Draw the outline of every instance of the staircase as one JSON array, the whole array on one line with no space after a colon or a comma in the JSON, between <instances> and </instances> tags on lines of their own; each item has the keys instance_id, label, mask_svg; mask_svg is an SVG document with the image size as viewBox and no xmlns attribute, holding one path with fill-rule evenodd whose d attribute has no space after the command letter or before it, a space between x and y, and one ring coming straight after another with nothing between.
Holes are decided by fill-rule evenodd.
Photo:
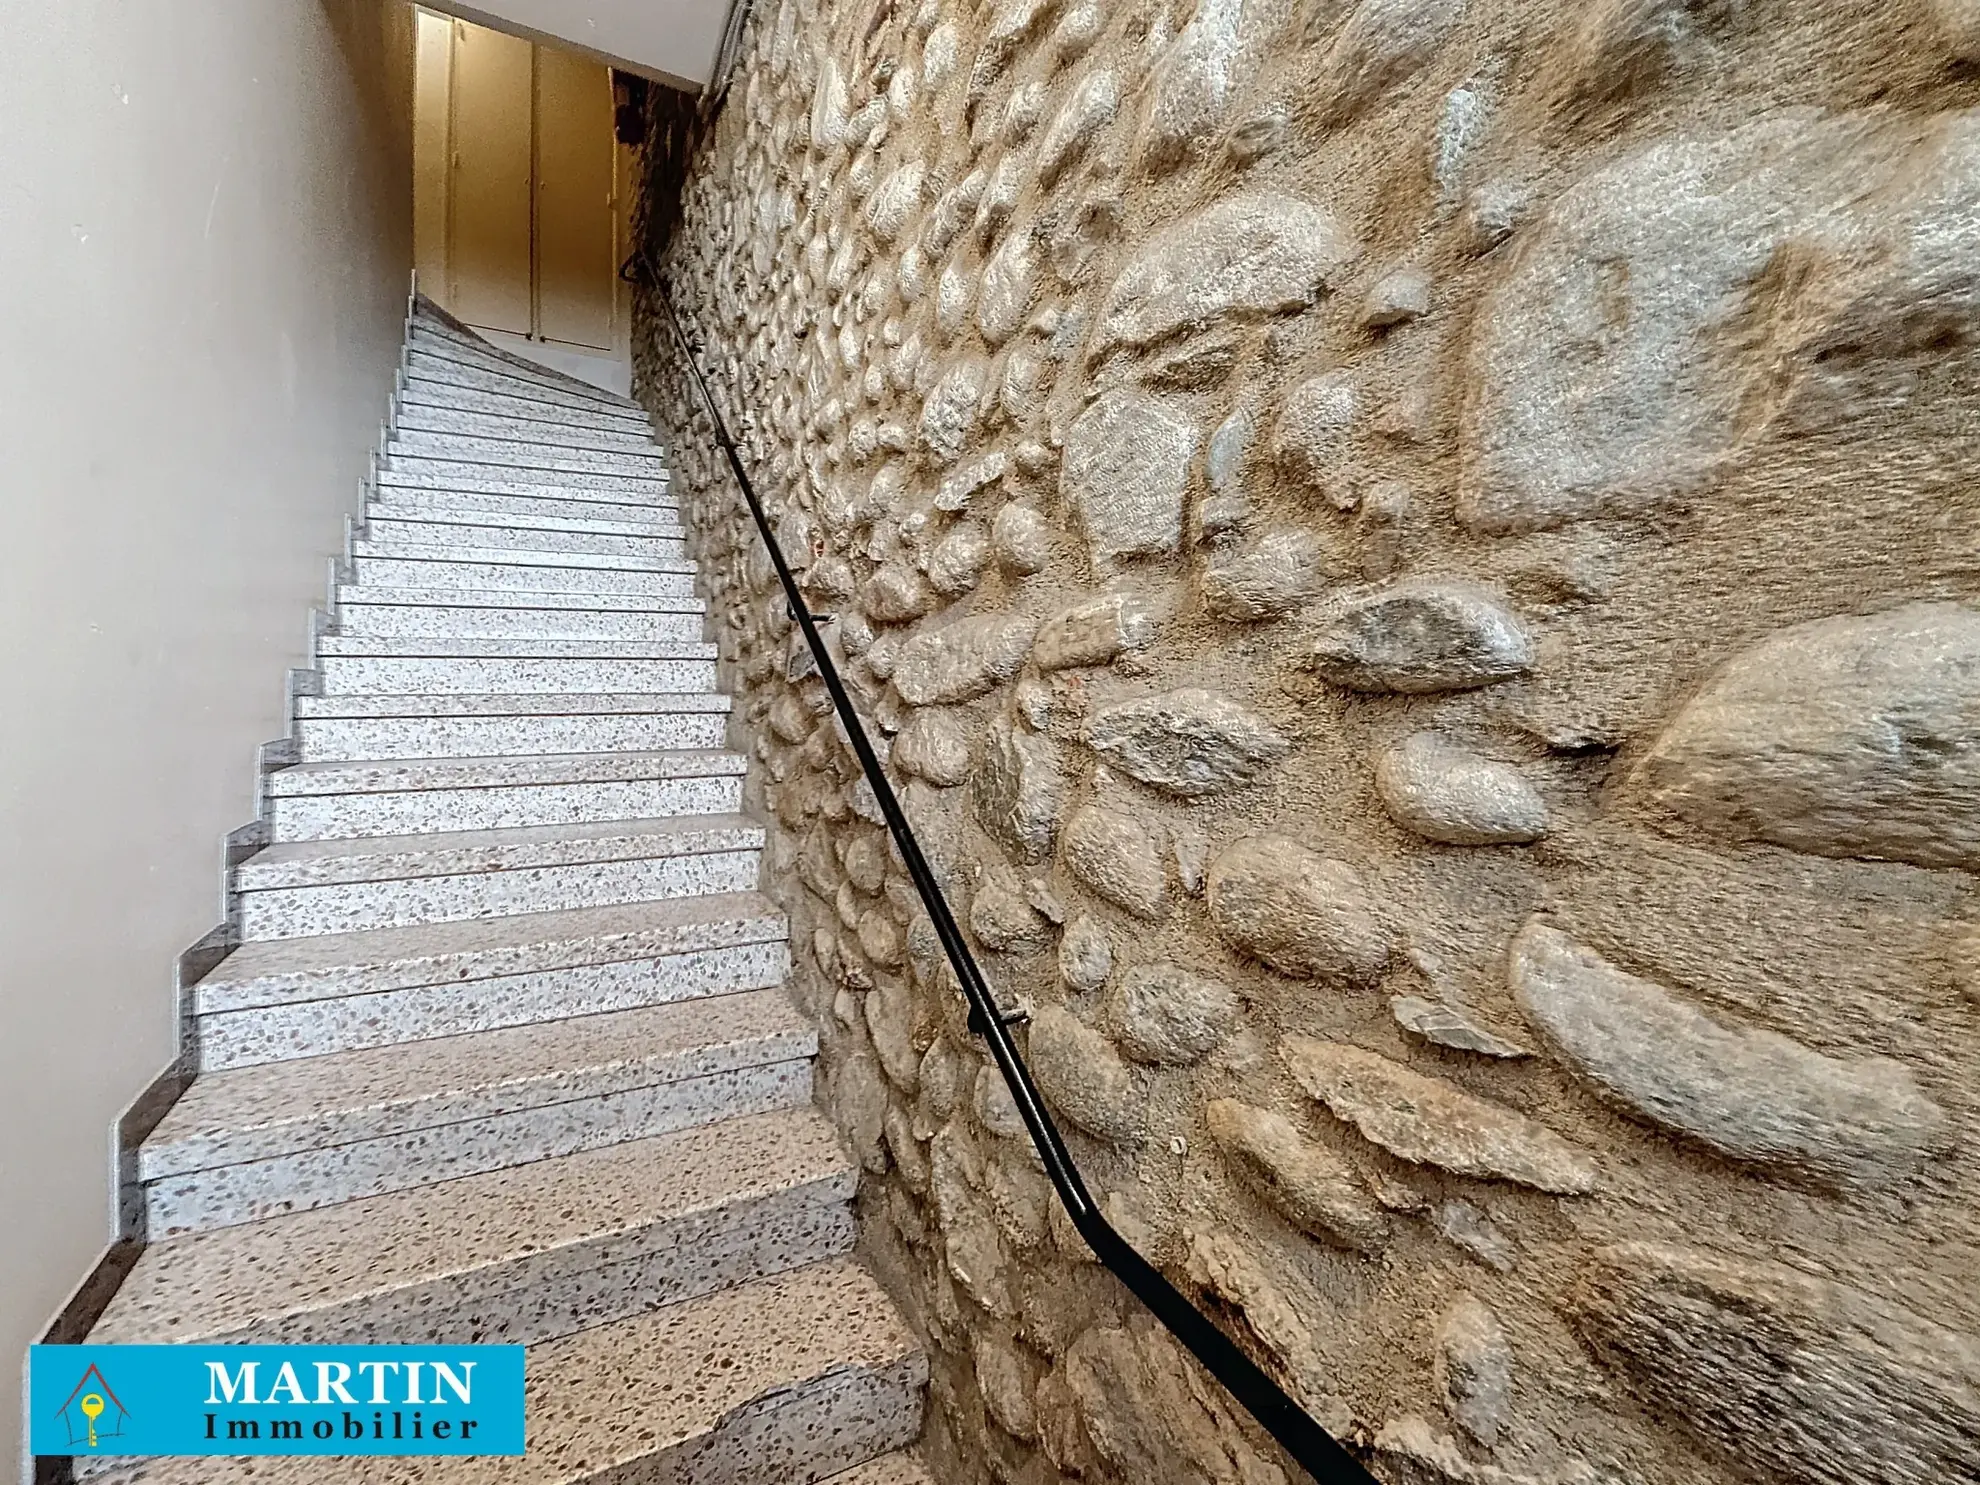
<instances>
[{"instance_id":1,"label":"staircase","mask_svg":"<svg viewBox=\"0 0 1980 1485\"><path fill-rule=\"evenodd\" d=\"M316 667L295 703L291 764L266 775L260 849L233 869L229 917L239 945L191 991L199 1074L137 1157L150 1244L90 1334L96 1342L507 1342L528 1344L529 1452L523 1459L78 1461L85 1476L116 1481L720 1482L724 1485L927 1485L905 1447L918 1435L927 1361L887 1298L850 1258L856 1168L810 1100L816 1032L785 997L786 922L756 888L764 831L739 813L744 758L722 748L727 712L662 458L641 408L495 350L420 300L413 310L392 430Z\"/></svg>"}]
</instances>

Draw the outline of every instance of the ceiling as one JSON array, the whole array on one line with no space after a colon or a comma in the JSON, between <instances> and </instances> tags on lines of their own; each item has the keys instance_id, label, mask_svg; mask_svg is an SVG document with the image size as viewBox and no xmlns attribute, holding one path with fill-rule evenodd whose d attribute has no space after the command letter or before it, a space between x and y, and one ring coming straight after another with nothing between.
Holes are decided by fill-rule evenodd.
<instances>
[{"instance_id":1,"label":"ceiling","mask_svg":"<svg viewBox=\"0 0 1980 1485\"><path fill-rule=\"evenodd\" d=\"M420 0L428 8L511 33L560 44L677 87L698 91L710 78L733 0L478 0L472 5L443 0Z\"/></svg>"}]
</instances>

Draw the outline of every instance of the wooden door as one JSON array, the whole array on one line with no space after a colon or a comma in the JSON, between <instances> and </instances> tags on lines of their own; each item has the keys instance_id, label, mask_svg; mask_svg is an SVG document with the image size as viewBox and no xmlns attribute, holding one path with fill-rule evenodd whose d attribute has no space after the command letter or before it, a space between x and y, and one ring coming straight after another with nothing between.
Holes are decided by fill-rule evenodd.
<instances>
[{"instance_id":1,"label":"wooden door","mask_svg":"<svg viewBox=\"0 0 1980 1485\"><path fill-rule=\"evenodd\" d=\"M528 336L533 331L532 105L535 48L530 42L466 23L455 23L452 88L449 266L450 311L472 325Z\"/></svg>"},{"instance_id":2,"label":"wooden door","mask_svg":"<svg viewBox=\"0 0 1980 1485\"><path fill-rule=\"evenodd\" d=\"M537 48L535 103L536 155L537 334L542 338L605 351L616 347L616 154L610 74L604 65L552 48Z\"/></svg>"}]
</instances>

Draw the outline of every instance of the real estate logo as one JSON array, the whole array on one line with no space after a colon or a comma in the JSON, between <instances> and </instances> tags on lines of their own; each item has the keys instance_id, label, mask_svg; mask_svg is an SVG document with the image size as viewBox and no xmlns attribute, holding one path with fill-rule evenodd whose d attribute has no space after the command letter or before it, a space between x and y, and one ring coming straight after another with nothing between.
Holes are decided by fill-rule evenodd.
<instances>
[{"instance_id":1,"label":"real estate logo","mask_svg":"<svg viewBox=\"0 0 1980 1485\"><path fill-rule=\"evenodd\" d=\"M130 1415L105 1378L99 1366L91 1362L56 1414L63 1422L70 1444L92 1451L100 1449L104 1439L122 1439Z\"/></svg>"},{"instance_id":2,"label":"real estate logo","mask_svg":"<svg viewBox=\"0 0 1980 1485\"><path fill-rule=\"evenodd\" d=\"M36 1456L361 1455L519 1455L525 1442L524 1348L517 1346L82 1345L33 1347L30 1354L31 1449Z\"/></svg>"}]
</instances>

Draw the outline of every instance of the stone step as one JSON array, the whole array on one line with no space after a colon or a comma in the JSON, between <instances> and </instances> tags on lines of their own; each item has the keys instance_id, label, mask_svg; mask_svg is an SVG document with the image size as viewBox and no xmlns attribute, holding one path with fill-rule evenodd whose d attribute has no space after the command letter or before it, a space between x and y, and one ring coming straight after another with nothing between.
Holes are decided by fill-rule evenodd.
<instances>
[{"instance_id":1,"label":"stone step","mask_svg":"<svg viewBox=\"0 0 1980 1485\"><path fill-rule=\"evenodd\" d=\"M503 390L487 390L448 384L409 373L402 375L396 400L400 413L416 408L441 413L471 413L489 416L553 422L647 439L652 438L652 422L643 409L599 405L586 399L539 392L533 387L519 386Z\"/></svg>"},{"instance_id":2,"label":"stone step","mask_svg":"<svg viewBox=\"0 0 1980 1485\"><path fill-rule=\"evenodd\" d=\"M374 487L383 498L396 499L398 492L422 493L500 495L541 500L563 500L598 504L673 507L676 502L664 483L656 490L634 485L575 484L575 478L548 474L530 477L526 472L505 470L498 466L472 466L449 473L437 473L430 470L409 471L379 463L374 476Z\"/></svg>"},{"instance_id":3,"label":"stone step","mask_svg":"<svg viewBox=\"0 0 1980 1485\"><path fill-rule=\"evenodd\" d=\"M334 696L297 698L295 732L303 762L483 757L604 752L651 752L721 747L726 737L730 700L719 694L510 694L479 696Z\"/></svg>"},{"instance_id":4,"label":"stone step","mask_svg":"<svg viewBox=\"0 0 1980 1485\"><path fill-rule=\"evenodd\" d=\"M383 637L334 635L318 639L318 667L325 694L413 695L418 694L484 695L517 692L540 694L629 693L651 694L713 692L717 687L716 646L704 642L559 639Z\"/></svg>"},{"instance_id":5,"label":"stone step","mask_svg":"<svg viewBox=\"0 0 1980 1485\"><path fill-rule=\"evenodd\" d=\"M376 486L368 509L376 514L423 520L435 515L480 516L500 525L514 516L543 516L582 519L620 520L679 527L681 514L671 497L655 504L642 499L627 501L612 493L581 492L582 499L544 491L526 495L442 489L411 488L383 482Z\"/></svg>"},{"instance_id":6,"label":"stone step","mask_svg":"<svg viewBox=\"0 0 1980 1485\"><path fill-rule=\"evenodd\" d=\"M263 780L272 835L275 841L317 840L734 813L740 809L744 757L723 750L681 750L643 753L566 754L549 756L304 763L272 773Z\"/></svg>"},{"instance_id":7,"label":"stone step","mask_svg":"<svg viewBox=\"0 0 1980 1485\"><path fill-rule=\"evenodd\" d=\"M577 406L608 411L624 416L641 411L633 402L534 365L440 341L415 337L407 348L403 365L406 376L454 386L508 390L526 395L549 397Z\"/></svg>"},{"instance_id":8,"label":"stone step","mask_svg":"<svg viewBox=\"0 0 1980 1485\"><path fill-rule=\"evenodd\" d=\"M576 515L560 510L540 512L506 511L494 512L437 502L428 509L410 510L398 504L374 500L367 505L366 520L368 528L384 521L408 529L395 533L396 539L429 544L468 540L470 545L530 547L537 537L555 535L609 536L680 541L687 535L675 512L659 513L652 508L616 508L603 515ZM488 540L482 533L527 534L529 541Z\"/></svg>"},{"instance_id":9,"label":"stone step","mask_svg":"<svg viewBox=\"0 0 1980 1485\"><path fill-rule=\"evenodd\" d=\"M149 1244L91 1332L93 1343L365 1343L384 1337L403 1343L537 1343L845 1252L853 1239L849 1205L857 1174L829 1124L814 1109L800 1108L760 1114Z\"/></svg>"},{"instance_id":10,"label":"stone step","mask_svg":"<svg viewBox=\"0 0 1980 1485\"><path fill-rule=\"evenodd\" d=\"M373 552L403 551L490 550L573 556L601 556L686 562L685 532L662 529L626 532L563 530L517 524L489 513L479 522L410 519L373 504L367 515L363 538Z\"/></svg>"},{"instance_id":11,"label":"stone step","mask_svg":"<svg viewBox=\"0 0 1980 1485\"><path fill-rule=\"evenodd\" d=\"M819 1485L933 1485L933 1478L919 1459L910 1453L900 1452L886 1455L843 1473L831 1476Z\"/></svg>"},{"instance_id":12,"label":"stone step","mask_svg":"<svg viewBox=\"0 0 1980 1485\"><path fill-rule=\"evenodd\" d=\"M593 397L604 404L622 407L636 407L630 399L470 334L466 336L448 327L436 327L429 323L415 323L406 341L409 350L477 367L501 371L549 386Z\"/></svg>"},{"instance_id":13,"label":"stone step","mask_svg":"<svg viewBox=\"0 0 1980 1485\"><path fill-rule=\"evenodd\" d=\"M613 594L680 597L693 596L695 573L691 563L667 560L563 554L520 552L512 550L398 546L382 548L365 540L352 543L353 572L359 585L427 589L447 587L527 593Z\"/></svg>"},{"instance_id":14,"label":"stone step","mask_svg":"<svg viewBox=\"0 0 1980 1485\"><path fill-rule=\"evenodd\" d=\"M636 1010L205 1074L174 1105L138 1152L151 1240L205 1231L654 1136L707 1123L809 1104L816 1032L780 990L764 990Z\"/></svg>"},{"instance_id":15,"label":"stone step","mask_svg":"<svg viewBox=\"0 0 1980 1485\"><path fill-rule=\"evenodd\" d=\"M706 893L746 892L757 886L764 831L739 814L639 821L270 845L233 871L237 931L244 941L354 932L366 929L662 900Z\"/></svg>"},{"instance_id":16,"label":"stone step","mask_svg":"<svg viewBox=\"0 0 1980 1485\"><path fill-rule=\"evenodd\" d=\"M475 920L462 920L306 938L244 942L191 990L200 1066L214 1070L650 1006L777 986L788 971L787 926L780 908L755 892Z\"/></svg>"},{"instance_id":17,"label":"stone step","mask_svg":"<svg viewBox=\"0 0 1980 1485\"><path fill-rule=\"evenodd\" d=\"M919 1436L929 1366L885 1292L855 1263L835 1258L532 1347L525 1360L530 1449L520 1458L420 1459L416 1477L426 1485L925 1485L926 1473L859 1473L870 1460L894 1459ZM404 1458L153 1459L118 1462L102 1479L116 1485L401 1485L410 1477Z\"/></svg>"},{"instance_id":18,"label":"stone step","mask_svg":"<svg viewBox=\"0 0 1980 1485\"><path fill-rule=\"evenodd\" d=\"M667 493L669 479L665 473L634 473L560 468L536 460L525 464L506 464L476 460L405 454L380 459L380 470L396 482L411 484L449 485L457 481L514 486L524 493L543 488L565 491L613 491L659 499Z\"/></svg>"},{"instance_id":19,"label":"stone step","mask_svg":"<svg viewBox=\"0 0 1980 1485\"><path fill-rule=\"evenodd\" d=\"M593 450L556 444L547 438L516 429L504 437L399 430L388 440L385 451L388 462L404 458L426 458L561 471L620 473L664 478L668 473L667 461L657 446L650 443L643 448Z\"/></svg>"},{"instance_id":20,"label":"stone step","mask_svg":"<svg viewBox=\"0 0 1980 1485\"><path fill-rule=\"evenodd\" d=\"M436 577L442 568L452 564L500 565L599 572L665 573L692 576L696 570L693 562L682 556L615 553L564 552L519 546L476 546L450 540L434 543L365 537L349 544L352 558L436 563Z\"/></svg>"},{"instance_id":21,"label":"stone step","mask_svg":"<svg viewBox=\"0 0 1980 1485\"><path fill-rule=\"evenodd\" d=\"M651 453L660 449L649 428L630 418L614 419L603 416L589 418L573 409L572 416L562 419L545 407L532 416L521 409L486 411L402 401L394 413L393 428L400 434L443 434L467 437L531 440L567 448Z\"/></svg>"},{"instance_id":22,"label":"stone step","mask_svg":"<svg viewBox=\"0 0 1980 1485\"><path fill-rule=\"evenodd\" d=\"M642 609L604 611L574 604L562 606L530 603L525 607L513 606L518 594L501 595L501 604L452 604L444 601L405 603L371 601L403 590L346 589L338 599L336 632L345 636L413 638L609 640L625 642L701 641L707 623L699 605L672 610ZM367 595L354 602L349 595L354 591Z\"/></svg>"}]
</instances>

